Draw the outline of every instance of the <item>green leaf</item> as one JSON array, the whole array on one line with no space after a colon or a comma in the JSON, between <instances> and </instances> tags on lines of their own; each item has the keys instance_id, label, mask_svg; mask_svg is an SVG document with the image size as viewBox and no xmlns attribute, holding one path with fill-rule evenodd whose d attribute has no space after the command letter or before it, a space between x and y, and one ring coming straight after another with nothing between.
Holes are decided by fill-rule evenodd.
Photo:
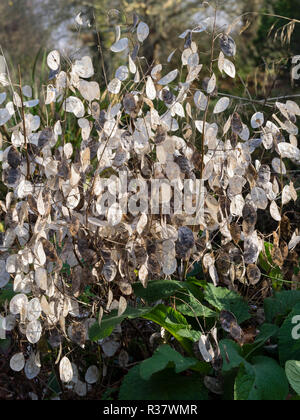
<instances>
[{"instance_id":1,"label":"green leaf","mask_svg":"<svg viewBox=\"0 0 300 420\"><path fill-rule=\"evenodd\" d=\"M204 306L201 302L203 299L203 295L195 285L189 282L181 282L173 280L157 280L149 282L147 288L145 289L140 282L134 284L133 288L136 296L145 300L146 302L151 303L174 296L176 305L176 309L184 315L193 317L197 316L207 318L216 316L215 312Z\"/></svg>"},{"instance_id":2,"label":"green leaf","mask_svg":"<svg viewBox=\"0 0 300 420\"><path fill-rule=\"evenodd\" d=\"M300 291L294 291L290 290L288 291L275 292L274 297L266 298L264 302L264 308L267 322L270 323L274 322L274 320L282 318L288 315L289 313L298 302L300 302Z\"/></svg>"},{"instance_id":3,"label":"green leaf","mask_svg":"<svg viewBox=\"0 0 300 420\"><path fill-rule=\"evenodd\" d=\"M238 368L245 360L242 355L242 351L240 346L232 340L224 339L225 340L221 340L219 344L222 358L223 360L223 372L225 373L235 368Z\"/></svg>"},{"instance_id":4,"label":"green leaf","mask_svg":"<svg viewBox=\"0 0 300 420\"><path fill-rule=\"evenodd\" d=\"M140 375L142 379L146 380L150 379L153 374L163 370L168 367L174 367L176 373L180 373L184 371L197 364L197 359L183 356L168 345L161 345L155 352L152 357L143 361L140 365Z\"/></svg>"},{"instance_id":5,"label":"green leaf","mask_svg":"<svg viewBox=\"0 0 300 420\"><path fill-rule=\"evenodd\" d=\"M284 280L284 277L281 268L277 266L275 266L273 261L272 254L272 250L274 246L272 243L266 242L264 243L265 247L265 253L261 252L259 256L259 266L264 270L268 277L272 279L273 281L273 288L277 289L277 287L281 288Z\"/></svg>"},{"instance_id":6,"label":"green leaf","mask_svg":"<svg viewBox=\"0 0 300 420\"><path fill-rule=\"evenodd\" d=\"M282 325L279 331L279 340L278 344L279 356L281 364L285 365L286 362L290 360L300 360L300 339L295 336L295 331L297 327L295 323L293 323L295 317L299 317L300 313L300 304L298 303L294 308L290 314L286 319Z\"/></svg>"},{"instance_id":7,"label":"green leaf","mask_svg":"<svg viewBox=\"0 0 300 420\"><path fill-rule=\"evenodd\" d=\"M109 336L117 325L121 324L121 322L127 318L132 319L140 317L152 311L154 309L150 307L139 307L135 308L131 307L127 307L126 311L120 316L118 316L118 311L116 310L112 311L109 315L105 315L103 318L100 327L98 323L93 324L89 331L89 337L91 341L97 341L106 337Z\"/></svg>"},{"instance_id":8,"label":"green leaf","mask_svg":"<svg viewBox=\"0 0 300 420\"><path fill-rule=\"evenodd\" d=\"M286 375L291 386L298 395L300 396L300 361L291 360L286 362L285 369Z\"/></svg>"},{"instance_id":9,"label":"green leaf","mask_svg":"<svg viewBox=\"0 0 300 420\"><path fill-rule=\"evenodd\" d=\"M262 356L260 356L253 359L253 364L245 363L241 366L235 382L235 400L286 400L289 390L288 383L283 369L278 365L276 361L270 358Z\"/></svg>"},{"instance_id":10,"label":"green leaf","mask_svg":"<svg viewBox=\"0 0 300 420\"><path fill-rule=\"evenodd\" d=\"M5 339L0 339L0 353L4 353L2 354L7 355L9 351L11 344L11 338L9 337Z\"/></svg>"},{"instance_id":11,"label":"green leaf","mask_svg":"<svg viewBox=\"0 0 300 420\"><path fill-rule=\"evenodd\" d=\"M155 307L152 311L144 315L143 318L147 319L156 323L167 330L171 335L173 335L188 353L192 354L192 343L194 340L192 334L189 335L191 328L186 319L186 318L177 311L172 308L165 305L160 304ZM182 337L182 334L177 333L182 330L186 330L187 337Z\"/></svg>"},{"instance_id":12,"label":"green leaf","mask_svg":"<svg viewBox=\"0 0 300 420\"><path fill-rule=\"evenodd\" d=\"M181 290L186 290L185 283L177 281L171 280L160 280L150 281L145 289L140 282L133 284L133 289L136 296L141 298L145 300L146 302L151 303L155 302L159 300L167 298L173 295L176 291Z\"/></svg>"},{"instance_id":13,"label":"green leaf","mask_svg":"<svg viewBox=\"0 0 300 420\"><path fill-rule=\"evenodd\" d=\"M203 381L198 373L187 376L177 374L171 369L166 369L160 372L153 374L149 380L142 379L140 375L140 366L138 365L129 371L129 373L125 376L120 389L119 396L119 400L129 400L133 401L144 400L199 400L208 400L208 391L204 388Z\"/></svg>"},{"instance_id":14,"label":"green leaf","mask_svg":"<svg viewBox=\"0 0 300 420\"><path fill-rule=\"evenodd\" d=\"M249 313L248 305L240 295L233 291L231 291L226 288L216 287L212 284L208 284L206 288L204 296L207 301L214 307L220 311L224 310L232 312L236 317L239 324L251 318Z\"/></svg>"},{"instance_id":15,"label":"green leaf","mask_svg":"<svg viewBox=\"0 0 300 420\"><path fill-rule=\"evenodd\" d=\"M176 309L184 315L194 317L200 317L209 318L216 317L217 313L202 304L198 298L188 290L186 291L178 291L175 295ZM191 288L194 285L190 285Z\"/></svg>"},{"instance_id":16,"label":"green leaf","mask_svg":"<svg viewBox=\"0 0 300 420\"><path fill-rule=\"evenodd\" d=\"M255 340L254 345L257 346L259 345L260 346L265 344L270 338L275 336L278 332L279 330L278 326L277 326L273 324L268 324L266 323L259 327L260 331Z\"/></svg>"},{"instance_id":17,"label":"green leaf","mask_svg":"<svg viewBox=\"0 0 300 420\"><path fill-rule=\"evenodd\" d=\"M196 330L188 329L184 328L186 329L178 330L177 333L179 336L187 338L195 342L199 341L199 340L201 336L202 335L200 331Z\"/></svg>"},{"instance_id":18,"label":"green leaf","mask_svg":"<svg viewBox=\"0 0 300 420\"><path fill-rule=\"evenodd\" d=\"M8 302L10 302L11 298L12 299L15 294L15 293L13 290L13 285L11 284L7 284L4 288L0 289L0 305L3 305L7 299Z\"/></svg>"},{"instance_id":19,"label":"green leaf","mask_svg":"<svg viewBox=\"0 0 300 420\"><path fill-rule=\"evenodd\" d=\"M244 347L244 354L248 357L253 353L260 348L271 338L277 335L279 330L279 327L273 324L266 324L268 323L264 324L260 327L260 331L253 344L246 344Z\"/></svg>"},{"instance_id":20,"label":"green leaf","mask_svg":"<svg viewBox=\"0 0 300 420\"><path fill-rule=\"evenodd\" d=\"M55 372L53 371L48 381L47 388L49 389L57 395L59 395L61 392L61 388Z\"/></svg>"}]
</instances>

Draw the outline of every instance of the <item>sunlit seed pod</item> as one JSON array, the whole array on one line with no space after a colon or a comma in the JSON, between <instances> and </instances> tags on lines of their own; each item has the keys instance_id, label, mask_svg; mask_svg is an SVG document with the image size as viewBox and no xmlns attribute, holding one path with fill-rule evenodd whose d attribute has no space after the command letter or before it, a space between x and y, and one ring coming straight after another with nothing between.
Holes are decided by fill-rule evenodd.
<instances>
[{"instance_id":1,"label":"sunlit seed pod","mask_svg":"<svg viewBox=\"0 0 300 420\"><path fill-rule=\"evenodd\" d=\"M112 45L110 49L114 52L116 53L121 52L128 48L128 38L122 38Z\"/></svg>"},{"instance_id":2,"label":"sunlit seed pod","mask_svg":"<svg viewBox=\"0 0 300 420\"><path fill-rule=\"evenodd\" d=\"M15 328L16 324L16 317L14 315L10 314L3 319L1 324L0 324L2 328L6 331L11 331Z\"/></svg>"},{"instance_id":3,"label":"sunlit seed pod","mask_svg":"<svg viewBox=\"0 0 300 420\"><path fill-rule=\"evenodd\" d=\"M85 79L88 78L92 77L94 74L94 69L93 65L92 60L89 56L85 56L79 60L76 60L73 66L72 67L72 71L80 77Z\"/></svg>"},{"instance_id":4,"label":"sunlit seed pod","mask_svg":"<svg viewBox=\"0 0 300 420\"><path fill-rule=\"evenodd\" d=\"M40 340L42 332L42 326L39 320L33 320L27 324L26 331L26 336L29 342L33 344L35 344Z\"/></svg>"},{"instance_id":5,"label":"sunlit seed pod","mask_svg":"<svg viewBox=\"0 0 300 420\"><path fill-rule=\"evenodd\" d=\"M137 28L137 35L138 41L142 43L146 40L148 36L150 31L149 27L146 23L142 22L140 22Z\"/></svg>"},{"instance_id":6,"label":"sunlit seed pod","mask_svg":"<svg viewBox=\"0 0 300 420\"><path fill-rule=\"evenodd\" d=\"M10 367L13 371L18 372L19 372L24 368L25 364L25 359L23 353L20 352L12 356L10 360Z\"/></svg>"},{"instance_id":7,"label":"sunlit seed pod","mask_svg":"<svg viewBox=\"0 0 300 420\"><path fill-rule=\"evenodd\" d=\"M158 83L159 84L163 86L167 85L168 84L173 82L177 77L179 73L177 69L175 69L159 80Z\"/></svg>"},{"instance_id":8,"label":"sunlit seed pod","mask_svg":"<svg viewBox=\"0 0 300 420\"><path fill-rule=\"evenodd\" d=\"M11 299L9 309L10 307L10 312L15 315L21 314L20 313L21 311L27 308L28 303L28 299L26 295L24 294L17 294Z\"/></svg>"},{"instance_id":9,"label":"sunlit seed pod","mask_svg":"<svg viewBox=\"0 0 300 420\"><path fill-rule=\"evenodd\" d=\"M228 107L230 103L230 99L226 97L224 97L220 99L216 104L213 111L216 115L217 114L224 112Z\"/></svg>"},{"instance_id":10,"label":"sunlit seed pod","mask_svg":"<svg viewBox=\"0 0 300 420\"><path fill-rule=\"evenodd\" d=\"M60 378L62 382L67 383L71 382L71 381L73 377L73 370L72 365L69 359L66 356L62 358L60 362L59 367Z\"/></svg>"},{"instance_id":11,"label":"sunlit seed pod","mask_svg":"<svg viewBox=\"0 0 300 420\"><path fill-rule=\"evenodd\" d=\"M27 318L29 321L33 321L38 319L40 317L42 308L40 303L39 298L35 298L30 300L27 306Z\"/></svg>"},{"instance_id":12,"label":"sunlit seed pod","mask_svg":"<svg viewBox=\"0 0 300 420\"><path fill-rule=\"evenodd\" d=\"M205 362L209 363L212 362L215 356L213 348L209 340L209 337L205 335L201 335L201 336L198 342L198 346L201 354Z\"/></svg>"},{"instance_id":13,"label":"sunlit seed pod","mask_svg":"<svg viewBox=\"0 0 300 420\"><path fill-rule=\"evenodd\" d=\"M121 81L125 81L129 76L129 71L127 66L121 66L116 70L115 77Z\"/></svg>"},{"instance_id":14,"label":"sunlit seed pod","mask_svg":"<svg viewBox=\"0 0 300 420\"><path fill-rule=\"evenodd\" d=\"M108 261L103 267L102 272L103 277L104 275L105 280L109 282L113 281L117 274L117 268L114 262L112 261Z\"/></svg>"},{"instance_id":15,"label":"sunlit seed pod","mask_svg":"<svg viewBox=\"0 0 300 420\"><path fill-rule=\"evenodd\" d=\"M108 91L113 94L118 94L120 92L121 86L121 81L119 79L115 78L109 83L108 87Z\"/></svg>"},{"instance_id":16,"label":"sunlit seed pod","mask_svg":"<svg viewBox=\"0 0 300 420\"><path fill-rule=\"evenodd\" d=\"M268 204L268 199L265 192L262 188L256 187L252 189L251 194L251 198L253 202L257 207L258 208L264 210L267 208Z\"/></svg>"},{"instance_id":17,"label":"sunlit seed pod","mask_svg":"<svg viewBox=\"0 0 300 420\"><path fill-rule=\"evenodd\" d=\"M223 70L229 77L234 78L235 78L236 74L236 69L234 64L229 60L225 58L224 61L223 66Z\"/></svg>"},{"instance_id":18,"label":"sunlit seed pod","mask_svg":"<svg viewBox=\"0 0 300 420\"><path fill-rule=\"evenodd\" d=\"M47 64L48 66L51 70L56 71L59 69L60 65L60 53L56 50L52 51L51 51L47 57Z\"/></svg>"}]
</instances>

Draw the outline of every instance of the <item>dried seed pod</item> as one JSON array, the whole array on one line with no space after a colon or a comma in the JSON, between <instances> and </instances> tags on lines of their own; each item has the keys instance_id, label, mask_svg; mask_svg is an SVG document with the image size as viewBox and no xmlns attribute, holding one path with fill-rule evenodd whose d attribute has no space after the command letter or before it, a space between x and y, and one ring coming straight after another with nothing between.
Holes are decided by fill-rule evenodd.
<instances>
[{"instance_id":1,"label":"dried seed pod","mask_svg":"<svg viewBox=\"0 0 300 420\"><path fill-rule=\"evenodd\" d=\"M176 252L179 258L185 258L188 252L188 251L192 249L195 243L194 236L192 230L189 228L184 226L179 228L178 233L178 239L176 243Z\"/></svg>"},{"instance_id":2,"label":"dried seed pod","mask_svg":"<svg viewBox=\"0 0 300 420\"><path fill-rule=\"evenodd\" d=\"M240 343L244 342L243 341L243 335L244 335L242 330L238 324L236 318L231 312L222 310L220 314L220 322L223 329L231 335L234 339Z\"/></svg>"},{"instance_id":3,"label":"dried seed pod","mask_svg":"<svg viewBox=\"0 0 300 420\"><path fill-rule=\"evenodd\" d=\"M236 45L234 40L233 39L233 38L226 34L222 34L222 35L220 38L220 46L223 53L228 56L232 57L236 55Z\"/></svg>"},{"instance_id":4,"label":"dried seed pod","mask_svg":"<svg viewBox=\"0 0 300 420\"><path fill-rule=\"evenodd\" d=\"M166 140L167 136L167 132L165 128L163 126L159 125L156 130L156 133L154 138L154 142L155 144L159 144L163 143Z\"/></svg>"},{"instance_id":5,"label":"dried seed pod","mask_svg":"<svg viewBox=\"0 0 300 420\"><path fill-rule=\"evenodd\" d=\"M54 134L52 128L48 127L47 127L40 133L38 141L38 146L39 148L43 148L46 145L50 143L53 138Z\"/></svg>"},{"instance_id":6,"label":"dried seed pod","mask_svg":"<svg viewBox=\"0 0 300 420\"><path fill-rule=\"evenodd\" d=\"M272 262L276 265L282 268L284 261L280 248L278 246L274 246L272 249L271 254L272 258Z\"/></svg>"},{"instance_id":7,"label":"dried seed pod","mask_svg":"<svg viewBox=\"0 0 300 420\"><path fill-rule=\"evenodd\" d=\"M254 231L255 226L257 221L257 214L255 209L251 204L247 203L246 203L244 207L242 212L243 218L243 229L244 233L249 234Z\"/></svg>"},{"instance_id":8,"label":"dried seed pod","mask_svg":"<svg viewBox=\"0 0 300 420\"><path fill-rule=\"evenodd\" d=\"M237 112L235 112L232 117L231 124L232 131L236 134L240 135L239 134L243 131L243 124L239 115Z\"/></svg>"},{"instance_id":9,"label":"dried seed pod","mask_svg":"<svg viewBox=\"0 0 300 420\"><path fill-rule=\"evenodd\" d=\"M185 173L183 174L189 175L191 170L190 167L190 165L188 159L184 156L179 156L175 158L175 161L180 168L181 172Z\"/></svg>"},{"instance_id":10,"label":"dried seed pod","mask_svg":"<svg viewBox=\"0 0 300 420\"><path fill-rule=\"evenodd\" d=\"M249 283L253 286L257 284L260 281L261 277L261 272L259 268L258 268L256 264L249 264L247 268L247 277L249 281Z\"/></svg>"},{"instance_id":11,"label":"dried seed pod","mask_svg":"<svg viewBox=\"0 0 300 420\"><path fill-rule=\"evenodd\" d=\"M13 146L11 146L7 155L7 161L11 168L16 169L20 166L21 162L21 156L18 150Z\"/></svg>"},{"instance_id":12,"label":"dried seed pod","mask_svg":"<svg viewBox=\"0 0 300 420\"><path fill-rule=\"evenodd\" d=\"M135 111L136 107L136 103L135 99L133 95L129 93L128 93L124 96L123 103L123 104L125 111L126 112L130 113Z\"/></svg>"},{"instance_id":13,"label":"dried seed pod","mask_svg":"<svg viewBox=\"0 0 300 420\"><path fill-rule=\"evenodd\" d=\"M235 244L238 244L240 240L241 236L241 228L239 224L235 222L232 222L230 225L230 233Z\"/></svg>"}]
</instances>

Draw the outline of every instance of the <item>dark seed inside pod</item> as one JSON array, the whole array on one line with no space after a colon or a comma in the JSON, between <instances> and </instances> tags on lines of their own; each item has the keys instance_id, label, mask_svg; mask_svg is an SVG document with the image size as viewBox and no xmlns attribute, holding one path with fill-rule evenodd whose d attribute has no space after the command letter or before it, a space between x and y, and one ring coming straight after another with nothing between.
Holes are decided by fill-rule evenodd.
<instances>
[{"instance_id":1,"label":"dark seed inside pod","mask_svg":"<svg viewBox=\"0 0 300 420\"><path fill-rule=\"evenodd\" d=\"M167 89L163 89L162 91L162 95L163 101L167 104L171 105L172 104L174 100L174 96L171 91L170 91Z\"/></svg>"},{"instance_id":2,"label":"dark seed inside pod","mask_svg":"<svg viewBox=\"0 0 300 420\"><path fill-rule=\"evenodd\" d=\"M7 156L7 160L9 164L13 169L17 169L19 167L21 163L21 156L17 149L13 146L12 146L9 151Z\"/></svg>"},{"instance_id":3,"label":"dark seed inside pod","mask_svg":"<svg viewBox=\"0 0 300 420\"><path fill-rule=\"evenodd\" d=\"M236 134L240 134L243 130L243 124L240 117L238 113L235 112L232 117L231 125L232 131Z\"/></svg>"},{"instance_id":4,"label":"dark seed inside pod","mask_svg":"<svg viewBox=\"0 0 300 420\"><path fill-rule=\"evenodd\" d=\"M53 137L53 130L50 128L45 128L40 134L38 142L38 146L39 148L43 148Z\"/></svg>"},{"instance_id":5,"label":"dark seed inside pod","mask_svg":"<svg viewBox=\"0 0 300 420\"><path fill-rule=\"evenodd\" d=\"M236 46L235 42L232 37L228 36L230 35L223 34L220 39L220 45L222 52L226 55L231 57L236 55Z\"/></svg>"},{"instance_id":6,"label":"dark seed inside pod","mask_svg":"<svg viewBox=\"0 0 300 420\"><path fill-rule=\"evenodd\" d=\"M191 169L190 166L188 159L184 156L179 156L175 158L175 162L177 163L180 168L181 172L186 173L184 174L189 174Z\"/></svg>"},{"instance_id":7,"label":"dark seed inside pod","mask_svg":"<svg viewBox=\"0 0 300 420\"><path fill-rule=\"evenodd\" d=\"M256 211L252 205L248 203L244 206L242 214L244 221L249 225L253 226L256 224L257 220L257 215Z\"/></svg>"},{"instance_id":8,"label":"dark seed inside pod","mask_svg":"<svg viewBox=\"0 0 300 420\"><path fill-rule=\"evenodd\" d=\"M7 170L3 172L4 179L4 183L8 185L6 186L12 187L20 180L21 174L21 170L12 168Z\"/></svg>"},{"instance_id":9,"label":"dark seed inside pod","mask_svg":"<svg viewBox=\"0 0 300 420\"><path fill-rule=\"evenodd\" d=\"M136 103L135 99L133 95L129 93L128 93L124 96L123 103L123 104L125 111L129 113L134 111L136 107Z\"/></svg>"},{"instance_id":10,"label":"dark seed inside pod","mask_svg":"<svg viewBox=\"0 0 300 420\"><path fill-rule=\"evenodd\" d=\"M195 243L194 236L192 230L189 228L184 226L179 228L178 233L178 239L176 242L176 247L175 245L176 252L179 258L184 258L190 249L192 249Z\"/></svg>"}]
</instances>

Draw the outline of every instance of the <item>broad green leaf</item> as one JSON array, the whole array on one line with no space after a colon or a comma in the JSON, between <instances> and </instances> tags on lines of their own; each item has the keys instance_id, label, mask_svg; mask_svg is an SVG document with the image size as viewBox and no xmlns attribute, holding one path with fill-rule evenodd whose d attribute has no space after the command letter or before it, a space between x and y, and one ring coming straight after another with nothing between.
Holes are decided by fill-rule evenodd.
<instances>
[{"instance_id":1,"label":"broad green leaf","mask_svg":"<svg viewBox=\"0 0 300 420\"><path fill-rule=\"evenodd\" d=\"M148 303L152 303L162 299L165 299L171 296L175 298L176 309L184 315L195 317L195 316L206 317L213 317L216 315L214 311L204 306L201 302L203 299L203 295L199 288L190 282L181 282L173 280L158 280L149 282L147 288L145 289L140 282L133 284L135 295L143 299Z\"/></svg>"},{"instance_id":2,"label":"broad green leaf","mask_svg":"<svg viewBox=\"0 0 300 420\"><path fill-rule=\"evenodd\" d=\"M240 346L232 340L224 339L225 340L221 340L219 344L222 358L223 360L223 373L228 372L233 369L238 368L245 360L242 355L242 351Z\"/></svg>"},{"instance_id":3,"label":"broad green leaf","mask_svg":"<svg viewBox=\"0 0 300 420\"><path fill-rule=\"evenodd\" d=\"M176 291L181 290L186 290L186 285L182 282L171 280L160 280L150 281L145 289L140 282L133 284L133 287L135 295L143 299L149 303L155 302L161 299L164 299L173 295Z\"/></svg>"},{"instance_id":4,"label":"broad green leaf","mask_svg":"<svg viewBox=\"0 0 300 420\"><path fill-rule=\"evenodd\" d=\"M155 352L152 357L143 361L140 365L140 375L142 379L146 380L150 379L153 374L163 370L168 367L174 367L175 373L180 373L184 371L198 363L197 359L192 358L183 356L168 345L161 345Z\"/></svg>"},{"instance_id":5,"label":"broad green leaf","mask_svg":"<svg viewBox=\"0 0 300 420\"><path fill-rule=\"evenodd\" d=\"M275 360L262 356L260 356L253 359L253 364L245 363L241 366L235 382L235 400L285 400L287 397L289 389L287 380L283 369L279 366Z\"/></svg>"},{"instance_id":6,"label":"broad green leaf","mask_svg":"<svg viewBox=\"0 0 300 420\"><path fill-rule=\"evenodd\" d=\"M3 353L1 354L7 355L9 351L11 344L11 338L9 337L5 339L0 339L0 354Z\"/></svg>"},{"instance_id":7,"label":"broad green leaf","mask_svg":"<svg viewBox=\"0 0 300 420\"><path fill-rule=\"evenodd\" d=\"M278 341L279 358L282 365L285 365L286 362L290 360L300 360L300 341L299 337L295 336L297 331L297 325L293 322L295 317L299 317L300 313L300 304L298 303L293 309L289 316L286 319L282 325L279 331L279 343Z\"/></svg>"},{"instance_id":8,"label":"broad green leaf","mask_svg":"<svg viewBox=\"0 0 300 420\"><path fill-rule=\"evenodd\" d=\"M147 319L156 323L172 334L188 353L192 354L192 346L193 338L192 333L189 337L189 332L191 328L186 319L186 318L177 311L170 307L161 304L156 306L152 311L144 315L143 318ZM185 329L188 338L184 337L177 332Z\"/></svg>"},{"instance_id":9,"label":"broad green leaf","mask_svg":"<svg viewBox=\"0 0 300 420\"><path fill-rule=\"evenodd\" d=\"M239 324L251 318L248 309L248 305L240 295L233 291L228 290L227 288L217 287L209 283L206 288L204 296L207 301L214 307L220 311L223 310L229 311L233 313L237 319L237 321Z\"/></svg>"},{"instance_id":10,"label":"broad green leaf","mask_svg":"<svg viewBox=\"0 0 300 420\"><path fill-rule=\"evenodd\" d=\"M246 344L244 347L244 352L247 356L248 357L253 353L263 346L269 339L277 335L279 330L279 327L273 324L263 324L259 329L261 330L260 331L256 338L254 343L252 344Z\"/></svg>"},{"instance_id":11,"label":"broad green leaf","mask_svg":"<svg viewBox=\"0 0 300 420\"><path fill-rule=\"evenodd\" d=\"M187 338L195 342L199 341L199 340L201 336L202 335L200 331L194 330L188 330L185 328L186 329L178 330L177 333L179 336Z\"/></svg>"},{"instance_id":12,"label":"broad green leaf","mask_svg":"<svg viewBox=\"0 0 300 420\"><path fill-rule=\"evenodd\" d=\"M189 290L180 290L175 293L175 301L177 310L184 315L194 317L202 317L207 318L216 317L216 313L207 307L203 305L199 299L195 297L193 293ZM188 287L196 287L191 285Z\"/></svg>"},{"instance_id":13,"label":"broad green leaf","mask_svg":"<svg viewBox=\"0 0 300 420\"><path fill-rule=\"evenodd\" d=\"M298 395L300 396L300 361L291 360L286 362L285 369L286 375L291 386Z\"/></svg>"},{"instance_id":14,"label":"broad green leaf","mask_svg":"<svg viewBox=\"0 0 300 420\"><path fill-rule=\"evenodd\" d=\"M106 315L103 317L100 327L98 323L93 324L89 331L89 338L93 341L97 341L106 337L109 336L117 325L121 324L121 322L127 318L130 319L141 317L149 312L153 311L153 308L145 307L140 307L134 308L129 306L124 313L120 316L118 316L118 311L116 310L112 311L110 315Z\"/></svg>"},{"instance_id":15,"label":"broad green leaf","mask_svg":"<svg viewBox=\"0 0 300 420\"><path fill-rule=\"evenodd\" d=\"M289 291L274 292L274 297L266 298L264 302L264 307L266 319L267 322L270 323L274 322L274 320L282 318L288 315L295 305L300 302L300 291L289 290Z\"/></svg>"},{"instance_id":16,"label":"broad green leaf","mask_svg":"<svg viewBox=\"0 0 300 420\"><path fill-rule=\"evenodd\" d=\"M120 389L119 400L135 401L142 400L158 400L162 401L171 400L208 400L208 393L203 384L203 380L199 374L194 374L187 376L177 374L171 369L166 369L151 376L149 380L142 379L140 375L140 366L138 365L129 371L129 373L125 376Z\"/></svg>"}]
</instances>

